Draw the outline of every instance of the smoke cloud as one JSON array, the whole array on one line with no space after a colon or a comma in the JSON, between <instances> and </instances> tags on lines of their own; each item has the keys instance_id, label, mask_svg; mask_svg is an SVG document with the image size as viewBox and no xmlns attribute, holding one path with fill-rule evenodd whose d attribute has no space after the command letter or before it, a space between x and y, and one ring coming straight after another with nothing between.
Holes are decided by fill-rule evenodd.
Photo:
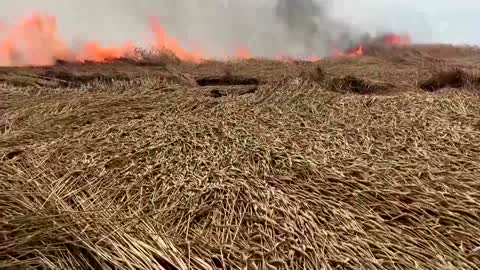
<instances>
[{"instance_id":1,"label":"smoke cloud","mask_svg":"<svg viewBox=\"0 0 480 270\"><path fill-rule=\"evenodd\" d=\"M470 26L471 32L452 31L453 17L447 13L450 7L446 4L439 4L440 0L436 0L436 12L431 11L426 3L410 0L338 0L334 1L320 0L207 0L114 0L92 1L64 0L24 0L22 1L3 1L0 11L1 21L9 21L28 16L33 11L40 11L57 17L60 31L63 37L72 44L84 40L95 40L110 45L132 40L143 46L148 46L149 37L148 16L158 16L169 34L177 38L186 47L192 49L200 49L209 55L221 57L233 54L238 47L248 48L257 56L273 56L279 53L294 56L323 56L331 52L332 47L348 47L350 43L366 34L374 35L380 32L409 32L416 42L450 41L444 35L448 29L457 34L451 41L459 43L473 43L479 41L480 33L472 33L476 24ZM470 0L457 0L455 4L458 13L459 2L464 1L472 17L480 11L480 5Z\"/></svg>"},{"instance_id":2,"label":"smoke cloud","mask_svg":"<svg viewBox=\"0 0 480 270\"><path fill-rule=\"evenodd\" d=\"M295 1L285 0L277 0L276 11L277 16L281 23L286 27L287 37L290 42L296 42L302 47L302 51L310 55L320 54L322 55L327 54L335 49L346 50L358 44L358 41L369 39L370 35L368 33L358 29L347 23L333 17L329 13L327 1L299 0Z\"/></svg>"}]
</instances>

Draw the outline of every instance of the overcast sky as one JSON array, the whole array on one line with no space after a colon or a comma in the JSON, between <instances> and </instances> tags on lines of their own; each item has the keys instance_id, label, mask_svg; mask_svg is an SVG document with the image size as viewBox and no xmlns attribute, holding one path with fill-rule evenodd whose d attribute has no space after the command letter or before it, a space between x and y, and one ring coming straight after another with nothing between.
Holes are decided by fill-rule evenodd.
<instances>
[{"instance_id":1,"label":"overcast sky","mask_svg":"<svg viewBox=\"0 0 480 270\"><path fill-rule=\"evenodd\" d=\"M274 4L274 0L100 0L22 0L18 1L2 0L0 4L0 19L6 21L24 17L32 11L42 11L58 17L59 25L62 34L68 40L93 39L108 43L124 41L130 39L137 40L148 40L147 15L158 15L162 17L168 32L186 42L199 42L217 50L242 43L246 45L260 43L258 50L267 50L274 46L279 46L275 37L282 34L273 21L272 9ZM374 32L380 30L410 32L416 42L431 42L480 44L480 1L473 0L331 0L329 14L366 31Z\"/></svg>"}]
</instances>

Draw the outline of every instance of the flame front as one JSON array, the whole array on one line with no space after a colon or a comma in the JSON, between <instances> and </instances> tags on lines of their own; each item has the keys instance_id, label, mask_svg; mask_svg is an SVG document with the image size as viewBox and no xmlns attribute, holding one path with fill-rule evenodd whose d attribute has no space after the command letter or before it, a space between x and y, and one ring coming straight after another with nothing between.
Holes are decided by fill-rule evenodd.
<instances>
[{"instance_id":1,"label":"flame front","mask_svg":"<svg viewBox=\"0 0 480 270\"><path fill-rule=\"evenodd\" d=\"M43 15L37 13L12 25L0 24L0 66L44 66L53 65L58 60L77 62L93 61L102 62L113 59L131 56L137 46L132 41L120 46L106 47L95 41L85 42L79 51L72 50L60 36L58 32L57 21L55 17ZM182 46L178 40L168 35L158 18L152 17L150 21L150 28L152 35L152 45L155 50L166 50L172 53L181 60L189 62L198 63L210 58L198 51L191 51ZM408 36L386 35L382 42L387 45L403 45L410 44L411 40ZM346 52L337 50L332 53L337 56L362 56L365 51L363 44L354 49ZM253 54L247 47L239 47L234 54L234 58L242 60L254 58ZM319 57L314 56L302 59L306 61L319 61ZM282 60L290 60L280 53L273 59Z\"/></svg>"},{"instance_id":2,"label":"flame front","mask_svg":"<svg viewBox=\"0 0 480 270\"><path fill-rule=\"evenodd\" d=\"M364 53L364 47L361 45L356 48L352 50L345 52L338 50L334 50L334 55L340 57L345 56L349 56L353 57L358 56L362 56Z\"/></svg>"},{"instance_id":3,"label":"flame front","mask_svg":"<svg viewBox=\"0 0 480 270\"><path fill-rule=\"evenodd\" d=\"M133 42L128 42L125 46L121 47L113 47L109 48L105 47L101 47L98 43L94 42L88 42L84 44L82 52L75 57L76 60L82 62L87 61L102 62L111 59L116 59L124 57L128 57L128 56L133 54L135 47Z\"/></svg>"},{"instance_id":4,"label":"flame front","mask_svg":"<svg viewBox=\"0 0 480 270\"><path fill-rule=\"evenodd\" d=\"M56 59L72 60L75 56L68 48L62 40L58 38L56 17L43 16L35 14L25 20L19 22L12 27L5 25L1 28L2 39L0 42L0 65L4 66L19 65L50 65L54 63Z\"/></svg>"}]
</instances>

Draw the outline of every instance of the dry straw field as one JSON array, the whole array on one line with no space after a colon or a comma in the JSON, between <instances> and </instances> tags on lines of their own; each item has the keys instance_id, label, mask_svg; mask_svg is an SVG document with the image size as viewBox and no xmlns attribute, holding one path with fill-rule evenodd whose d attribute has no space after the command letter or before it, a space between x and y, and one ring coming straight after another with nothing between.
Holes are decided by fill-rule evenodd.
<instances>
[{"instance_id":1,"label":"dry straw field","mask_svg":"<svg viewBox=\"0 0 480 270\"><path fill-rule=\"evenodd\" d=\"M373 48L364 57L327 59L318 62L251 60L223 63L213 61L192 65L166 57L116 61L109 64L59 64L46 68L0 68L0 268L11 269L430 269L478 269L480 264L480 109L478 69L480 65L480 53L477 49L442 46L417 46L408 48Z\"/></svg>"}]
</instances>

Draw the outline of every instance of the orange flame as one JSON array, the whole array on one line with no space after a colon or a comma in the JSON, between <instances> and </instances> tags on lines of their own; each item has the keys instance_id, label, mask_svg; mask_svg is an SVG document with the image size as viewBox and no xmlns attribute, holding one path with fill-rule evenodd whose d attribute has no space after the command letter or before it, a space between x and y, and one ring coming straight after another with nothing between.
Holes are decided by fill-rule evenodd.
<instances>
[{"instance_id":1,"label":"orange flame","mask_svg":"<svg viewBox=\"0 0 480 270\"><path fill-rule=\"evenodd\" d=\"M102 47L98 44L94 42L87 42L83 47L83 51L80 55L76 57L76 60L82 62L86 61L103 62L107 60L122 58L132 54L134 50L135 46L134 46L133 42L129 42L123 47L118 48L114 47L110 48Z\"/></svg>"},{"instance_id":2,"label":"orange flame","mask_svg":"<svg viewBox=\"0 0 480 270\"><path fill-rule=\"evenodd\" d=\"M80 51L75 51L68 47L60 37L58 31L56 18L52 16L45 16L36 13L22 21L18 21L15 25L0 24L0 66L24 66L28 65L35 66L53 65L58 60L85 62L90 61L102 62L113 59L131 56L136 46L133 42L129 42L123 46L105 47L94 41L85 42ZM178 40L168 35L158 18L153 17L149 20L153 40L152 44L155 49L168 51L184 61L199 63L209 58L199 51L188 50L182 46ZM411 43L409 36L391 35L384 36L383 43L387 45L406 45ZM359 46L353 50L345 52L336 50L334 56L360 56L364 54L365 50L364 46ZM239 60L252 59L254 54L247 48L239 47L235 54L235 58ZM283 61L295 60L279 54L275 59ZM301 60L314 62L319 61L319 57L312 56Z\"/></svg>"},{"instance_id":3,"label":"orange flame","mask_svg":"<svg viewBox=\"0 0 480 270\"><path fill-rule=\"evenodd\" d=\"M7 37L0 42L0 65L4 66L15 65L50 65L54 63L56 59L72 59L73 54L65 45L63 41L57 37L57 23L55 17L47 16L42 16L35 14L21 22L17 23L12 29L7 26L3 26L2 33Z\"/></svg>"},{"instance_id":4,"label":"orange flame","mask_svg":"<svg viewBox=\"0 0 480 270\"><path fill-rule=\"evenodd\" d=\"M411 43L411 39L408 35L404 35L388 34L390 35L386 35L379 41L381 41L383 45L390 46L397 46L410 45ZM344 56L351 57L361 56L365 54L365 49L364 45L360 45L353 49L345 52L343 51L337 50L333 51L335 56L344 57Z\"/></svg>"},{"instance_id":5,"label":"orange flame","mask_svg":"<svg viewBox=\"0 0 480 270\"><path fill-rule=\"evenodd\" d=\"M345 52L337 50L334 51L334 55L340 57L346 56L349 57L353 57L360 56L364 55L364 47L361 45L356 48L352 50Z\"/></svg>"},{"instance_id":6,"label":"orange flame","mask_svg":"<svg viewBox=\"0 0 480 270\"><path fill-rule=\"evenodd\" d=\"M236 58L240 60L247 60L253 58L253 56L251 52L248 48L238 48L236 52Z\"/></svg>"},{"instance_id":7,"label":"orange flame","mask_svg":"<svg viewBox=\"0 0 480 270\"><path fill-rule=\"evenodd\" d=\"M408 45L412 43L411 38L407 35L400 35L393 34L385 36L383 41L385 45L391 45L395 46L402 45Z\"/></svg>"},{"instance_id":8,"label":"orange flame","mask_svg":"<svg viewBox=\"0 0 480 270\"><path fill-rule=\"evenodd\" d=\"M181 60L198 63L202 61L204 58L203 56L197 53L189 52L182 47L176 39L169 37L164 29L161 24L160 19L152 16L150 23L151 29L154 35L154 44L153 44L156 49L163 50L167 50L171 52L175 55Z\"/></svg>"}]
</instances>

